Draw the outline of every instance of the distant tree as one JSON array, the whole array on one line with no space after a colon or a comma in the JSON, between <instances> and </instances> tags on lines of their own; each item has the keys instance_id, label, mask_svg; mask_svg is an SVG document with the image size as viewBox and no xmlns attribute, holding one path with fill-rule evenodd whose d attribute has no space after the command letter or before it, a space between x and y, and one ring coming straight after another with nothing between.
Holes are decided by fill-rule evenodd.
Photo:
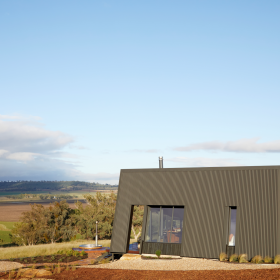
<instances>
[{"instance_id":1,"label":"distant tree","mask_svg":"<svg viewBox=\"0 0 280 280\"><path fill-rule=\"evenodd\" d=\"M43 207L42 205L38 204L31 205L31 210L29 211L23 212L20 222L16 223L14 227L11 232L12 240L15 243L19 245L33 245L41 243L54 243L60 241L66 241L71 239L76 234L73 222L72 223L71 215L74 212L64 200L60 202L55 202L48 207Z\"/></svg>"},{"instance_id":2,"label":"distant tree","mask_svg":"<svg viewBox=\"0 0 280 280\"><path fill-rule=\"evenodd\" d=\"M134 239L138 239L142 231L142 224L143 220L144 206L134 206L133 212L132 223L131 229L134 237Z\"/></svg>"},{"instance_id":3,"label":"distant tree","mask_svg":"<svg viewBox=\"0 0 280 280\"><path fill-rule=\"evenodd\" d=\"M76 230L87 239L92 239L95 237L96 225L96 221L98 221L98 237L101 239L110 238L112 234L113 223L117 196L112 192L108 197L108 195L97 192L95 196L88 194L83 196L87 201L87 205L83 206L81 202L76 203L77 210L76 211Z\"/></svg>"}]
</instances>

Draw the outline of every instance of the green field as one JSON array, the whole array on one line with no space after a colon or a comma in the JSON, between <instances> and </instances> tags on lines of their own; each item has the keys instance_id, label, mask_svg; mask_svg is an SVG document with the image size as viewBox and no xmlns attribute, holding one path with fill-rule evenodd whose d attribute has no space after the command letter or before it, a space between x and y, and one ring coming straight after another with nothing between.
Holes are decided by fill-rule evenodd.
<instances>
[{"instance_id":1,"label":"green field","mask_svg":"<svg viewBox=\"0 0 280 280\"><path fill-rule=\"evenodd\" d=\"M11 242L11 240L9 234L12 228L13 228L14 222L0 222L0 239L4 240L4 243L2 244L10 244Z\"/></svg>"},{"instance_id":2,"label":"green field","mask_svg":"<svg viewBox=\"0 0 280 280\"><path fill-rule=\"evenodd\" d=\"M44 191L23 191L7 192L1 192L0 190L0 198L1 196L12 195L18 195L23 193L30 194L44 194L48 192Z\"/></svg>"}]
</instances>

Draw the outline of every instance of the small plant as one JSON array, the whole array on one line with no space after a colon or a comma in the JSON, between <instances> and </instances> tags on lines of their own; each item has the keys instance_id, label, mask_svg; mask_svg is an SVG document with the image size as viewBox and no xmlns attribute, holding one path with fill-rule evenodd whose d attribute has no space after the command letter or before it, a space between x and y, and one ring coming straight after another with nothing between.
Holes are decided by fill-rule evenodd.
<instances>
[{"instance_id":1,"label":"small plant","mask_svg":"<svg viewBox=\"0 0 280 280\"><path fill-rule=\"evenodd\" d=\"M79 257L80 256L80 252L78 251L74 251L73 254L73 256Z\"/></svg>"},{"instance_id":2,"label":"small plant","mask_svg":"<svg viewBox=\"0 0 280 280\"><path fill-rule=\"evenodd\" d=\"M23 261L23 258L20 258L20 261Z\"/></svg>"},{"instance_id":3,"label":"small plant","mask_svg":"<svg viewBox=\"0 0 280 280\"><path fill-rule=\"evenodd\" d=\"M76 266L72 266L72 271L76 271Z\"/></svg>"},{"instance_id":4,"label":"small plant","mask_svg":"<svg viewBox=\"0 0 280 280\"><path fill-rule=\"evenodd\" d=\"M274 258L274 264L280 264L280 255L276 255Z\"/></svg>"},{"instance_id":5,"label":"small plant","mask_svg":"<svg viewBox=\"0 0 280 280\"><path fill-rule=\"evenodd\" d=\"M13 270L9 272L9 279L13 278L15 273L15 271Z\"/></svg>"},{"instance_id":6,"label":"small plant","mask_svg":"<svg viewBox=\"0 0 280 280\"><path fill-rule=\"evenodd\" d=\"M248 262L247 258L248 258L247 254L240 254L238 257L238 262L241 263L247 263Z\"/></svg>"},{"instance_id":7,"label":"small plant","mask_svg":"<svg viewBox=\"0 0 280 280\"><path fill-rule=\"evenodd\" d=\"M85 256L87 254L84 250L80 253L82 255L80 256Z\"/></svg>"},{"instance_id":8,"label":"small plant","mask_svg":"<svg viewBox=\"0 0 280 280\"><path fill-rule=\"evenodd\" d=\"M107 257L106 259L102 259L100 262L100 264L106 264L110 262L110 261Z\"/></svg>"},{"instance_id":9,"label":"small plant","mask_svg":"<svg viewBox=\"0 0 280 280\"><path fill-rule=\"evenodd\" d=\"M273 259L271 257L267 256L264 258L264 262L267 263L273 263Z\"/></svg>"},{"instance_id":10,"label":"small plant","mask_svg":"<svg viewBox=\"0 0 280 280\"><path fill-rule=\"evenodd\" d=\"M236 254L234 254L230 256L229 261L232 262L238 262L238 255Z\"/></svg>"},{"instance_id":11,"label":"small plant","mask_svg":"<svg viewBox=\"0 0 280 280\"><path fill-rule=\"evenodd\" d=\"M158 258L160 258L161 252L161 250L157 250L155 253Z\"/></svg>"},{"instance_id":12,"label":"small plant","mask_svg":"<svg viewBox=\"0 0 280 280\"><path fill-rule=\"evenodd\" d=\"M227 254L223 252L221 252L219 256L219 260L221 261L225 261L227 258Z\"/></svg>"},{"instance_id":13,"label":"small plant","mask_svg":"<svg viewBox=\"0 0 280 280\"><path fill-rule=\"evenodd\" d=\"M66 255L68 256L72 256L73 255L73 251L72 250L68 250L67 252L66 250Z\"/></svg>"},{"instance_id":14,"label":"small plant","mask_svg":"<svg viewBox=\"0 0 280 280\"><path fill-rule=\"evenodd\" d=\"M17 273L16 278L19 278L22 272L22 270L20 268Z\"/></svg>"},{"instance_id":15,"label":"small plant","mask_svg":"<svg viewBox=\"0 0 280 280\"><path fill-rule=\"evenodd\" d=\"M59 259L58 262L63 262L63 259Z\"/></svg>"},{"instance_id":16,"label":"small plant","mask_svg":"<svg viewBox=\"0 0 280 280\"><path fill-rule=\"evenodd\" d=\"M263 259L261 255L256 255L256 256L252 258L251 262L256 264L260 264L263 263Z\"/></svg>"}]
</instances>

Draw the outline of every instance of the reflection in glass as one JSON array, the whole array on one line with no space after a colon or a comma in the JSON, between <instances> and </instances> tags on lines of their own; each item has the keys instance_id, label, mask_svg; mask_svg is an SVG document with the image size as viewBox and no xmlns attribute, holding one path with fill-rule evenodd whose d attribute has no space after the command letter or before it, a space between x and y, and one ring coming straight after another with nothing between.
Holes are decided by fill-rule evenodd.
<instances>
[{"instance_id":1,"label":"reflection in glass","mask_svg":"<svg viewBox=\"0 0 280 280\"><path fill-rule=\"evenodd\" d=\"M149 207L148 210L148 216L147 225L146 236L145 240L149 242L158 242L159 233L160 217L160 207Z\"/></svg>"},{"instance_id":2,"label":"reflection in glass","mask_svg":"<svg viewBox=\"0 0 280 280\"><path fill-rule=\"evenodd\" d=\"M161 242L168 242L169 237L168 233L170 233L171 229L172 215L173 207L162 207L162 216L161 214L162 220L161 226L162 230L162 235L160 241Z\"/></svg>"},{"instance_id":3,"label":"reflection in glass","mask_svg":"<svg viewBox=\"0 0 280 280\"><path fill-rule=\"evenodd\" d=\"M184 208L174 207L173 220L172 234L172 238L171 242L174 243L181 243L182 236L183 220Z\"/></svg>"},{"instance_id":4,"label":"reflection in glass","mask_svg":"<svg viewBox=\"0 0 280 280\"><path fill-rule=\"evenodd\" d=\"M236 227L236 217L237 209L235 208L230 208L230 216L229 233L229 237L228 242L229 240L228 246L235 246Z\"/></svg>"},{"instance_id":5,"label":"reflection in glass","mask_svg":"<svg viewBox=\"0 0 280 280\"><path fill-rule=\"evenodd\" d=\"M175 243L181 243L182 235L183 220L184 208L182 207L148 207L147 220L146 232L145 239L146 242L154 242Z\"/></svg>"}]
</instances>

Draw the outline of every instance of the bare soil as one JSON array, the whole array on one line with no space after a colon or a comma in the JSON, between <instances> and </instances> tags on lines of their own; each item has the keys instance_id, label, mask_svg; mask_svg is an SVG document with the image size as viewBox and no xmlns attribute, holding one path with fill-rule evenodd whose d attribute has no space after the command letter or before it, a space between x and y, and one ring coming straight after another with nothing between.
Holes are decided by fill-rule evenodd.
<instances>
[{"instance_id":1,"label":"bare soil","mask_svg":"<svg viewBox=\"0 0 280 280\"><path fill-rule=\"evenodd\" d=\"M154 271L142 270L144 271L136 270L120 270L122 269L115 270L111 269L87 268L78 268L73 271L71 267L67 272L65 269L60 273L55 274L46 278L50 279L71 280L78 279L82 279L86 280L97 279L131 280L148 279L194 279L205 279L210 280L223 279L227 280L232 279L278 279L280 278L280 269L269 269L247 270L218 270L212 271L208 270L200 271ZM8 274L0 273L0 279L8 279L9 275ZM14 279L16 278L9 278Z\"/></svg>"},{"instance_id":2,"label":"bare soil","mask_svg":"<svg viewBox=\"0 0 280 280\"><path fill-rule=\"evenodd\" d=\"M18 222L20 218L22 213L26 211L30 211L32 209L31 208L30 204L34 204L34 202L27 203L29 202L26 202L22 203L1 203L0 206L0 221L5 222ZM75 204L73 203L69 203L69 207L73 209L75 209ZM38 203L36 204L41 204L47 207L52 202L47 202L49 203Z\"/></svg>"},{"instance_id":3,"label":"bare soil","mask_svg":"<svg viewBox=\"0 0 280 280\"><path fill-rule=\"evenodd\" d=\"M75 256L67 256L66 254L56 255L50 255L33 257L19 258L10 259L10 261L15 262L17 262L23 264L31 264L44 263L44 264L48 263L53 264L64 263L68 263L88 258L88 254L86 252L85 255Z\"/></svg>"}]
</instances>

